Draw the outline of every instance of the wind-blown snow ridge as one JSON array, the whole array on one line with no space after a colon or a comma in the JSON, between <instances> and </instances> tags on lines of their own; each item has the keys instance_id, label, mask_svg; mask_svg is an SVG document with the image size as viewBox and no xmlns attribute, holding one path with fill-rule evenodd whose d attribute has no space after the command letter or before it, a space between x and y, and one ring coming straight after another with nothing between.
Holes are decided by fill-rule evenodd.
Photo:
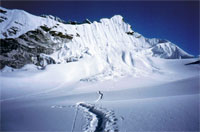
<instances>
[{"instance_id":1,"label":"wind-blown snow ridge","mask_svg":"<svg viewBox=\"0 0 200 132\"><path fill-rule=\"evenodd\" d=\"M6 66L13 66L13 60L16 60L15 56L18 56L17 59L22 58L22 54L27 57L22 59L19 66L15 66L19 68L26 64L30 64L30 63L44 67L49 64L62 64L76 61L85 68L85 64L86 62L88 67L84 70L86 73L85 78L80 79L83 81L100 80L104 80L104 78L111 78L133 73L134 76L147 75L151 74L153 72L160 72L161 69L151 60L154 57L169 59L190 58L194 56L187 53L177 46L169 41L158 39L149 39L134 31L129 24L125 23L122 16L116 15L109 19L105 18L102 19L98 22L79 24L65 24L48 17L45 18L32 15L22 10L10 10L0 7L0 20L1 18L0 27L0 37L5 44L5 53L1 55L2 61ZM17 42L17 49L11 49L7 52L6 46L9 45L10 47ZM37 50L39 45L44 51ZM22 47L27 47L25 54ZM27 53L27 51L32 51L33 49L34 53Z\"/></svg>"},{"instance_id":2,"label":"wind-blown snow ridge","mask_svg":"<svg viewBox=\"0 0 200 132\"><path fill-rule=\"evenodd\" d=\"M84 132L108 132L106 131L113 132L117 132L118 130L117 123L117 119L114 114L114 112L106 109L101 108L91 104L87 104L82 102L83 103L78 103L77 106L83 110L86 115L86 124L84 128Z\"/></svg>"}]
</instances>

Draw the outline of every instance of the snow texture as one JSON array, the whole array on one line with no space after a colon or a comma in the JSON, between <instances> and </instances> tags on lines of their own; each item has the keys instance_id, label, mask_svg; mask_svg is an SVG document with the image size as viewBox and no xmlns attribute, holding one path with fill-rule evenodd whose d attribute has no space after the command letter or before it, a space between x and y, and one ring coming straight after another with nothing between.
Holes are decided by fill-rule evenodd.
<instances>
[{"instance_id":1,"label":"snow texture","mask_svg":"<svg viewBox=\"0 0 200 132\"><path fill-rule=\"evenodd\" d=\"M114 114L114 111L110 111L106 109L99 107L96 106L91 104L83 103L79 103L78 106L80 108L86 113L86 117L87 121L86 125L83 130L86 132L103 132L107 131L112 132L116 132L118 131L117 124L117 119Z\"/></svg>"},{"instance_id":2,"label":"snow texture","mask_svg":"<svg viewBox=\"0 0 200 132\"><path fill-rule=\"evenodd\" d=\"M132 30L130 25L124 22L122 16L116 15L109 19L104 18L97 22L96 21L82 24L69 24L61 23L53 17L38 17L21 10L10 10L0 7L0 37L2 40L10 38L15 39L27 32L36 30L45 25L53 31L73 36L73 39L59 45L62 47L51 54L40 54L42 55L53 58L56 64L49 65L44 68L31 64L24 65L20 70L5 66L0 73L0 82L1 124L0 131L68 131L77 132L84 131L88 132L103 131L120 131L124 132L141 131L199 131L199 73L200 67L198 59L194 58L177 46L167 40L153 39L148 39ZM54 42L61 41L52 36L47 36ZM74 58L70 63L67 62L68 58Z\"/></svg>"},{"instance_id":3,"label":"snow texture","mask_svg":"<svg viewBox=\"0 0 200 132\"><path fill-rule=\"evenodd\" d=\"M93 67L95 70L94 77L87 78L82 78L82 81L87 81L104 80L104 78L112 78L116 76L121 76L132 73L136 76L151 74L151 72L159 72L159 67L152 61L152 57L155 57L168 59L189 58L193 57L174 44L166 40L155 39L149 39L144 37L138 33L133 31L130 25L124 22L123 17L119 15L116 15L109 19L105 18L101 19L99 23L95 21L89 25L88 23L75 25L69 24L65 24L55 20L50 17L40 17L32 15L24 11L20 10L9 10L1 7L0 9L6 11L6 13L1 13L0 15L7 18L6 20L0 23L1 28L0 31L0 39L11 38L16 38L24 34L29 31L35 30L42 26L46 26L51 32L63 33L72 36L72 40L68 41L63 41L60 45L60 49L53 52L51 55L40 54L46 58L52 58L55 63L59 64L77 61L81 61L83 59L89 63L90 63L88 67ZM58 39L53 36L49 38L53 43L57 43ZM85 71L90 71L89 69L85 69ZM14 30L15 34L12 34ZM16 28L13 30L11 29Z\"/></svg>"}]
</instances>

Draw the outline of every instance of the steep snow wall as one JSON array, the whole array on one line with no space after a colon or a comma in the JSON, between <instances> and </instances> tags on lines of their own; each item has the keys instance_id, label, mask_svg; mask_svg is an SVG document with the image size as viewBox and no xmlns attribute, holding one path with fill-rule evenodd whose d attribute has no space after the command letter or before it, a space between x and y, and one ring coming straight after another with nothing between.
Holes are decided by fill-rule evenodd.
<instances>
[{"instance_id":1,"label":"steep snow wall","mask_svg":"<svg viewBox=\"0 0 200 132\"><path fill-rule=\"evenodd\" d=\"M31 45L33 49L37 46L47 47L52 49L52 51L43 53L42 51L30 54L27 55L29 60L27 63L33 63L42 66L50 64L46 62L52 62L56 64L68 63L82 59L91 60L91 67L96 67L98 72L97 73L109 74L113 74L136 73L143 74L159 70L159 69L151 60L152 57L156 57L168 59L189 58L193 57L174 44L166 40L155 39L148 39L136 32L134 32L129 24L125 23L122 16L116 15L109 19L105 18L101 19L100 22L87 23L83 24L65 24L48 17L45 18L32 15L24 11L18 10L10 10L0 7L0 33L1 41L6 40L3 45L13 45L7 41L9 39L16 40L19 47L22 45L28 47L28 52ZM12 48L10 51L4 53L3 57L8 56L13 57L13 52L11 55ZM42 64L35 62L41 60L41 58L33 59L37 56L42 56L43 63ZM41 35L38 37L39 33L46 38L41 43ZM23 52L23 48L19 50ZM16 55L19 52L15 52Z\"/></svg>"}]
</instances>

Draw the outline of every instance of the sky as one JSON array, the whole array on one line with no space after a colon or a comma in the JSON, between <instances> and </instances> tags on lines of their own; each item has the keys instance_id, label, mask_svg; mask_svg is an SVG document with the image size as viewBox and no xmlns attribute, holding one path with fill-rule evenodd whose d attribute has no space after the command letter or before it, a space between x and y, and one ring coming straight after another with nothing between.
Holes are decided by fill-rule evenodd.
<instances>
[{"instance_id":1,"label":"sky","mask_svg":"<svg viewBox=\"0 0 200 132\"><path fill-rule=\"evenodd\" d=\"M70 20L81 22L87 18L92 21L98 21L102 18L109 18L115 15L122 15L125 21L131 25L133 30L139 33L148 38L157 38L166 39L177 45L183 49L187 52L194 55L200 55L199 40L199 1L164 1L124 1L109 1L111 2L103 1L98 1L94 2L90 1L85 2L77 1L72 2L66 1L42 1L44 2L37 1L33 2L21 1L14 1L16 2L6 1L1 2L1 6L10 9L22 9L34 15L49 14L60 17L62 19L67 21Z\"/></svg>"}]
</instances>

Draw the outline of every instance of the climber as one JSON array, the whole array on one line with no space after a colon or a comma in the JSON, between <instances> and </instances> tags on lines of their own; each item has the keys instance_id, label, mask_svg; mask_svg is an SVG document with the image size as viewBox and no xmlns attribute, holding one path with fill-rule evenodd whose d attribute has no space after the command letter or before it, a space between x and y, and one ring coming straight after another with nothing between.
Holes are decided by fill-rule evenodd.
<instances>
[{"instance_id":1,"label":"climber","mask_svg":"<svg viewBox=\"0 0 200 132\"><path fill-rule=\"evenodd\" d=\"M103 98L103 93L100 91L96 92L100 95L99 96L97 100L94 102L97 102Z\"/></svg>"},{"instance_id":2,"label":"climber","mask_svg":"<svg viewBox=\"0 0 200 132\"><path fill-rule=\"evenodd\" d=\"M100 101L103 97L103 93L100 91L98 91L98 93L100 96L99 95L99 99Z\"/></svg>"}]
</instances>

